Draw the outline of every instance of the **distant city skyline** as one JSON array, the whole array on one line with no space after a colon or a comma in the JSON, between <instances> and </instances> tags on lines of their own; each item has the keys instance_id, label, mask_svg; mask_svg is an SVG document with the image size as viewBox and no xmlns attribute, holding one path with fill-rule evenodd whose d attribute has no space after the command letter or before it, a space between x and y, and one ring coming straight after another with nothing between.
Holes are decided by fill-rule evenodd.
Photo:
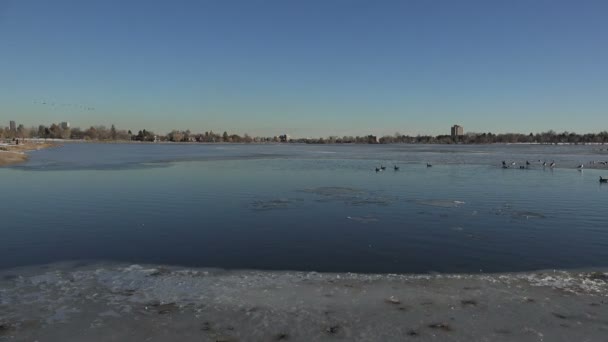
<instances>
[{"instance_id":1,"label":"distant city skyline","mask_svg":"<svg viewBox=\"0 0 608 342\"><path fill-rule=\"evenodd\" d=\"M449 127L456 122L469 132L522 133L549 131L598 132L607 129L602 124L608 113L608 45L604 42L608 34L607 1L384 1L238 1L122 2L114 0L94 2L58 1L5 1L0 4L0 38L3 42L0 70L0 122L14 120L27 127L40 124L68 122L75 128L101 124L135 130L146 128L163 134L173 129L196 131L227 131L260 136L286 134L296 137L405 134L450 134Z\"/></svg>"}]
</instances>

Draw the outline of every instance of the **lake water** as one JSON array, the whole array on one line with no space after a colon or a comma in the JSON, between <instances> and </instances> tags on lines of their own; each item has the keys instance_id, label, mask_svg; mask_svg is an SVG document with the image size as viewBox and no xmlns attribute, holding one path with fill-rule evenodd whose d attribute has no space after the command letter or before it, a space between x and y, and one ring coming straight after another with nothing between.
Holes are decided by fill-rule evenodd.
<instances>
[{"instance_id":1,"label":"lake water","mask_svg":"<svg viewBox=\"0 0 608 342\"><path fill-rule=\"evenodd\" d=\"M608 267L608 185L599 185L599 175L608 176L607 168L589 161L608 161L608 153L604 146L538 146L520 145L456 146L380 145L368 146L282 145L71 144L58 148L32 152L29 163L0 170L0 187L2 194L0 237L0 269L66 260L102 260L221 268L372 272L503 272L558 268ZM529 169L501 169L500 161L533 162ZM557 169L543 168L539 160L556 161ZM389 167L383 173L373 171L380 163ZM575 170L578 163L595 169ZM401 167L398 171L391 170L394 163Z\"/></svg>"}]
</instances>

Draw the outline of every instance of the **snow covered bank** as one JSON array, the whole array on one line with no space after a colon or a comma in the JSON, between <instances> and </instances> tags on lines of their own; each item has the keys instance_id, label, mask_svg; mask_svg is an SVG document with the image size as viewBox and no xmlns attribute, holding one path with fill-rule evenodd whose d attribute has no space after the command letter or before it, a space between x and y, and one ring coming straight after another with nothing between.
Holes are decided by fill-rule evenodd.
<instances>
[{"instance_id":1,"label":"snow covered bank","mask_svg":"<svg viewBox=\"0 0 608 342\"><path fill-rule=\"evenodd\" d=\"M309 272L231 271L134 265L61 263L50 265L0 271L0 341L329 341L573 341L577 340L602 341L608 334L608 272L547 272L481 275L396 275L328 274Z\"/></svg>"}]
</instances>

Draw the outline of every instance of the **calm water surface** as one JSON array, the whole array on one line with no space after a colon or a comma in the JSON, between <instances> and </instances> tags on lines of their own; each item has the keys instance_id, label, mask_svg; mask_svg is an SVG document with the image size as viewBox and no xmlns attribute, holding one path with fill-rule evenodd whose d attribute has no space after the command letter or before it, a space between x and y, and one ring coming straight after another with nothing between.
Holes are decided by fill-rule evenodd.
<instances>
[{"instance_id":1,"label":"calm water surface","mask_svg":"<svg viewBox=\"0 0 608 342\"><path fill-rule=\"evenodd\" d=\"M608 151L597 146L412 146L232 145L68 144L60 148L33 152L28 163L17 167L0 169L0 186L4 200L0 210L0 268L67 260L101 259L143 263L159 263L209 267L368 272L497 272L557 268L608 267L608 185L599 185L599 175L608 176L608 170L588 169L582 172L573 168L579 164L608 159ZM500 160L523 162L530 159L532 166L525 170L499 168ZM543 169L538 160L555 160L560 168ZM383 163L388 169L378 174L372 169ZM400 165L400 171L392 171L393 162Z\"/></svg>"}]
</instances>

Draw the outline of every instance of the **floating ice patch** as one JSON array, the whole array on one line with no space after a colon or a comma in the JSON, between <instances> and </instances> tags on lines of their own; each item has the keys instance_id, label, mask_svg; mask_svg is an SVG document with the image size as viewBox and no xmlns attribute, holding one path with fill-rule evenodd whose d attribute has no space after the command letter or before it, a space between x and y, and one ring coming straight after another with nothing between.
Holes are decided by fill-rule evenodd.
<instances>
[{"instance_id":1,"label":"floating ice patch","mask_svg":"<svg viewBox=\"0 0 608 342\"><path fill-rule=\"evenodd\" d=\"M378 205L385 206L390 204L396 201L396 197L384 196L372 196L365 198L361 199L357 199L350 202L350 204L357 206L366 205Z\"/></svg>"},{"instance_id":2,"label":"floating ice patch","mask_svg":"<svg viewBox=\"0 0 608 342\"><path fill-rule=\"evenodd\" d=\"M453 208L461 206L465 204L466 203L462 201L452 200L436 200L430 199L432 200L416 200L415 203L422 205L438 207L451 208Z\"/></svg>"},{"instance_id":3,"label":"floating ice patch","mask_svg":"<svg viewBox=\"0 0 608 342\"><path fill-rule=\"evenodd\" d=\"M311 151L311 153L327 154L335 154L338 152L330 151Z\"/></svg>"},{"instance_id":4,"label":"floating ice patch","mask_svg":"<svg viewBox=\"0 0 608 342\"><path fill-rule=\"evenodd\" d=\"M376 222L380 221L379 220L378 218L370 215L365 215L367 216L349 216L345 217L349 220L350 220L364 224Z\"/></svg>"},{"instance_id":5,"label":"floating ice patch","mask_svg":"<svg viewBox=\"0 0 608 342\"><path fill-rule=\"evenodd\" d=\"M275 199L271 200L257 200L251 203L251 208L257 211L262 211L280 209L287 209L295 207L297 203L303 201L300 199Z\"/></svg>"},{"instance_id":6,"label":"floating ice patch","mask_svg":"<svg viewBox=\"0 0 608 342\"><path fill-rule=\"evenodd\" d=\"M370 205L381 205L385 206L395 202L398 198L391 196L383 196L376 193L354 188L342 187L318 187L320 188L306 189L301 191L314 194L319 195L318 202L329 202L338 201L357 206Z\"/></svg>"},{"instance_id":7,"label":"floating ice patch","mask_svg":"<svg viewBox=\"0 0 608 342\"><path fill-rule=\"evenodd\" d=\"M512 217L519 218L528 219L532 219L545 218L545 216L543 214L535 212L527 211L516 211L512 213Z\"/></svg>"},{"instance_id":8,"label":"floating ice patch","mask_svg":"<svg viewBox=\"0 0 608 342\"><path fill-rule=\"evenodd\" d=\"M317 187L319 188L304 189L303 192L311 193L322 196L333 197L351 196L362 195L366 193L366 192L360 189L345 187Z\"/></svg>"},{"instance_id":9,"label":"floating ice patch","mask_svg":"<svg viewBox=\"0 0 608 342\"><path fill-rule=\"evenodd\" d=\"M493 212L495 215L504 216L509 216L513 218L520 219L526 219L524 220L533 219L543 219L547 217L544 214L537 212L526 210L516 210L509 204L504 204L502 207L494 209Z\"/></svg>"}]
</instances>

